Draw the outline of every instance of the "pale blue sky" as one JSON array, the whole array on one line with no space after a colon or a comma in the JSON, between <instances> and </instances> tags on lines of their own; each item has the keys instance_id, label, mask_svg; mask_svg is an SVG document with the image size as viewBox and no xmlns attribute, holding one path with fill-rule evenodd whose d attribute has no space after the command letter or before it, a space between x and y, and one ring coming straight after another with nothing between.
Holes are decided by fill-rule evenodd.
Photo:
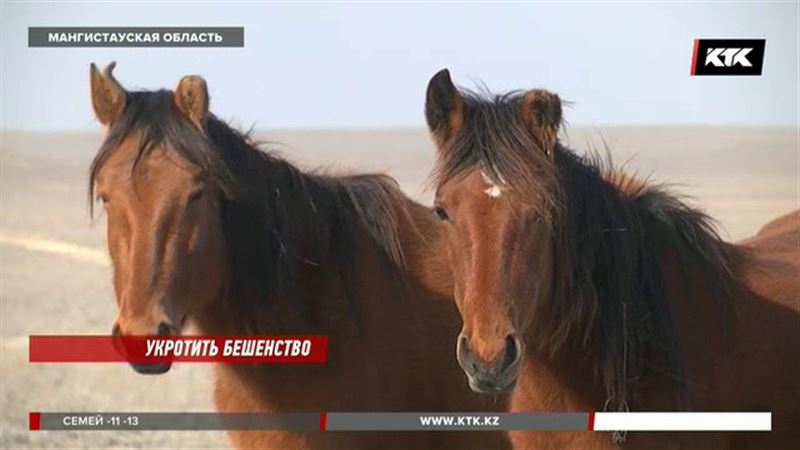
<instances>
[{"instance_id":1,"label":"pale blue sky","mask_svg":"<svg viewBox=\"0 0 800 450\"><path fill-rule=\"evenodd\" d=\"M213 112L242 126L255 125L260 128L422 126L424 92L429 77L442 67L450 68L456 82L470 87L479 79L495 91L545 86L575 103L565 113L570 124L701 124L791 126L798 125L798 3L689 3L449 4L411 3L372 4L180 3L2 3L2 32L1 128L34 130L97 129L88 103L88 63L118 61L117 76L126 87L172 88L183 74L200 74L208 80ZM245 26L244 49L111 49L27 48L27 26ZM763 77L689 77L693 38L767 38Z\"/></svg>"}]
</instances>

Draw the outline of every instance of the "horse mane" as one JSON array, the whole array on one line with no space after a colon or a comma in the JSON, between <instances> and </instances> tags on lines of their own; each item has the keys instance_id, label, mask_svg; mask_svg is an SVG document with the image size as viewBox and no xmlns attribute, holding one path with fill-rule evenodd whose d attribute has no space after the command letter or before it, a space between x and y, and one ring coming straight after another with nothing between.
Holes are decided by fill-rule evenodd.
<instances>
[{"instance_id":1,"label":"horse mane","mask_svg":"<svg viewBox=\"0 0 800 450\"><path fill-rule=\"evenodd\" d=\"M743 255L736 247L723 241L714 229L712 220L703 212L686 204L664 187L648 183L618 171L609 158L602 158L596 153L582 157L557 142L552 152L546 152L540 139L529 131L519 112L520 92L488 97L467 91L463 93L465 124L441 146L433 177L438 186L450 179L466 175L470 170L479 169L495 182L507 186L523 201L539 204L549 219L554 245L554 296L542 301L555 318L548 325L537 322L540 350L553 355L573 341L592 352L596 375L606 389L606 408L624 410L635 395L637 383L646 367L651 367L653 351L665 356L669 376L685 392L685 359L679 340L679 331L666 294L666 259L673 256L680 259L684 287L688 284L689 267L700 270L714 296L720 303L724 324L725 299L742 287L737 274ZM688 399L679 394L685 405Z\"/></svg>"},{"instance_id":2,"label":"horse mane","mask_svg":"<svg viewBox=\"0 0 800 450\"><path fill-rule=\"evenodd\" d=\"M126 106L120 118L113 123L91 165L89 180L90 205L97 175L110 154L129 136L140 133L137 152L131 168L132 175L141 160L158 147L168 148L199 168L206 179L221 191L220 208L230 267L227 297L237 296L246 302L243 318L251 319L254 332L268 319L271 324L280 319L264 317L268 299L288 301L300 309L299 316L311 317L307 288L299 283L298 266L322 267L335 273L354 313L358 313L355 290L357 242L363 236L372 242L389 273L394 274L404 266L400 237L400 216L403 212L403 197L394 179L380 173L337 176L302 171L255 141L250 132L242 133L210 113L202 132L191 125L173 106L171 91L126 92Z\"/></svg>"}]
</instances>

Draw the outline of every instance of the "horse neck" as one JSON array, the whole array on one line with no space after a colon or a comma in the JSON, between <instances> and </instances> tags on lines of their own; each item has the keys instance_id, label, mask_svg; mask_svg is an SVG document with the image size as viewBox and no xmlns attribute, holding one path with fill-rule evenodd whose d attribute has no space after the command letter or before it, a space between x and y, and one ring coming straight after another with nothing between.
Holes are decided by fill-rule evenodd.
<instances>
[{"instance_id":1,"label":"horse neck","mask_svg":"<svg viewBox=\"0 0 800 450\"><path fill-rule=\"evenodd\" d=\"M590 359L604 386L611 409L624 408L633 397L642 378L654 370L661 371L662 386L677 389L678 396L684 396L687 387L680 381L668 386L669 380L686 380L685 356L682 338L693 327L715 327L724 320L728 303L743 292L737 274L740 269L741 256L733 247L719 239L706 216L682 203L667 192L629 177L606 177L594 162L587 163L567 150L560 149L555 154L567 200L559 223L554 254L563 259L556 262L554 309L563 326L554 333L566 343L562 348L565 354L577 351ZM685 314L698 308L714 311L703 325Z\"/></svg>"},{"instance_id":2,"label":"horse neck","mask_svg":"<svg viewBox=\"0 0 800 450\"><path fill-rule=\"evenodd\" d=\"M536 345L525 346L525 354L517 388L512 400L515 410L568 411L601 411L607 398L601 378L596 371L596 362L593 356L576 337L570 337L559 350L553 353L539 349ZM531 340L540 335L529 328L526 333L525 342L536 342Z\"/></svg>"},{"instance_id":3,"label":"horse neck","mask_svg":"<svg viewBox=\"0 0 800 450\"><path fill-rule=\"evenodd\" d=\"M336 282L338 265L328 264L338 249L336 245L325 241L331 227L338 225L331 219L332 209L318 206L327 200L322 198L315 179L285 161L263 153L259 149L240 149L238 175L242 193L236 200L224 201L221 207L229 255L226 287L206 313L208 327L227 334L321 333L330 326L321 310L341 308L342 287ZM352 235L353 242L359 238Z\"/></svg>"},{"instance_id":4,"label":"horse neck","mask_svg":"<svg viewBox=\"0 0 800 450\"><path fill-rule=\"evenodd\" d=\"M398 232L400 244L403 251L404 273L407 279L417 283L420 287L439 297L452 301L453 291L452 272L448 269L447 250L443 232L444 228L443 223L431 212L430 208L419 204L403 196L399 201L403 204L398 205L402 213L398 222Z\"/></svg>"}]
</instances>

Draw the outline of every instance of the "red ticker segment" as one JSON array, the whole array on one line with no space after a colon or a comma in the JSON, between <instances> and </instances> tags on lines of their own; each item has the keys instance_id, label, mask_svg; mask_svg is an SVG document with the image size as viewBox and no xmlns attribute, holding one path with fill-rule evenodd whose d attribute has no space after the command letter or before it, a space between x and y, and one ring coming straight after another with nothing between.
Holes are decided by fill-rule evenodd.
<instances>
[{"instance_id":1,"label":"red ticker segment","mask_svg":"<svg viewBox=\"0 0 800 450\"><path fill-rule=\"evenodd\" d=\"M29 415L29 430L31 431L35 431L40 430L41 426L41 413L37 412L30 412Z\"/></svg>"},{"instance_id":2,"label":"red ticker segment","mask_svg":"<svg viewBox=\"0 0 800 450\"><path fill-rule=\"evenodd\" d=\"M181 362L267 363L323 363L327 361L328 336L187 336L183 337L145 336L29 336L29 361L33 363L88 363L121 362L146 363Z\"/></svg>"}]
</instances>

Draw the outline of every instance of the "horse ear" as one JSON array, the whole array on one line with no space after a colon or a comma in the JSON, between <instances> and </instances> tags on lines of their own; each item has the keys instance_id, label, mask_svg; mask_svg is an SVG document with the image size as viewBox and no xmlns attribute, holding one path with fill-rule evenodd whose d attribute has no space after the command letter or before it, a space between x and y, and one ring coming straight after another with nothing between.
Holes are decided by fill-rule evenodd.
<instances>
[{"instance_id":1,"label":"horse ear","mask_svg":"<svg viewBox=\"0 0 800 450\"><path fill-rule=\"evenodd\" d=\"M426 121L431 132L442 139L457 132L463 124L464 112L464 103L460 93L453 83L448 69L442 69L433 76L429 82L426 95L425 110Z\"/></svg>"},{"instance_id":2,"label":"horse ear","mask_svg":"<svg viewBox=\"0 0 800 450\"><path fill-rule=\"evenodd\" d=\"M99 71L96 65L92 63L90 69L90 86L92 103L95 115L100 122L106 126L110 126L120 115L124 109L126 101L126 92L113 76L113 72L116 62L111 62L105 69L103 73Z\"/></svg>"},{"instance_id":3,"label":"horse ear","mask_svg":"<svg viewBox=\"0 0 800 450\"><path fill-rule=\"evenodd\" d=\"M177 109L196 127L202 131L204 128L205 120L208 114L209 102L209 97L205 80L198 76L184 76L180 81L173 94L174 103Z\"/></svg>"},{"instance_id":4,"label":"horse ear","mask_svg":"<svg viewBox=\"0 0 800 450\"><path fill-rule=\"evenodd\" d=\"M558 95L542 89L535 89L529 91L522 97L520 114L529 131L542 142L545 152L550 156L557 140L557 136L562 120L562 102Z\"/></svg>"}]
</instances>

